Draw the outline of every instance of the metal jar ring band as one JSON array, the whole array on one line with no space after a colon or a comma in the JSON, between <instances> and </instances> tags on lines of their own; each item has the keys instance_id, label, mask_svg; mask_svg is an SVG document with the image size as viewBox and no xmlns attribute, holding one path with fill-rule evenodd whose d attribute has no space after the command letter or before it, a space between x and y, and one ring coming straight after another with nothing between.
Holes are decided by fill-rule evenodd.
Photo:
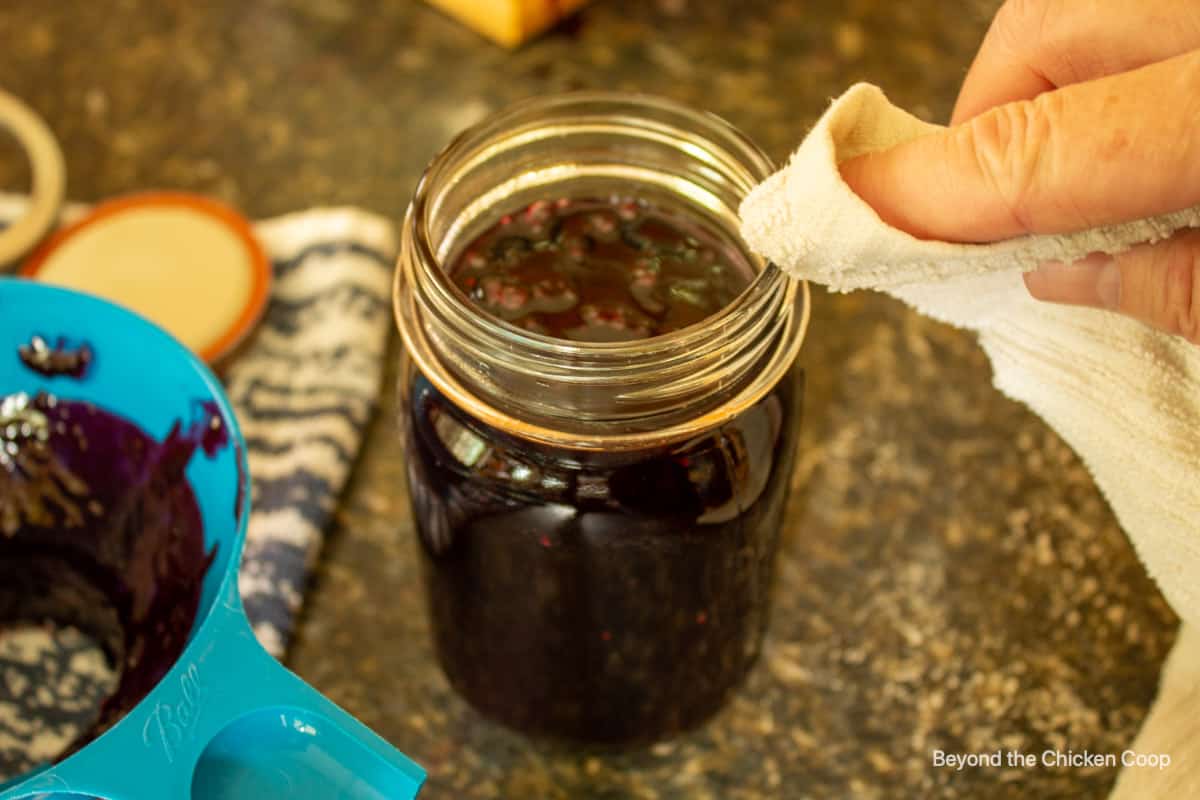
<instances>
[{"instance_id":1,"label":"metal jar ring band","mask_svg":"<svg viewBox=\"0 0 1200 800\"><path fill-rule=\"evenodd\" d=\"M20 258L36 244L53 224L64 196L65 186L65 168L63 155L58 143L46 123L24 103L9 93L0 90L0 127L8 130L26 152L30 161L32 176L30 202L26 213L0 233L0 268L9 266Z\"/></svg>"}]
</instances>

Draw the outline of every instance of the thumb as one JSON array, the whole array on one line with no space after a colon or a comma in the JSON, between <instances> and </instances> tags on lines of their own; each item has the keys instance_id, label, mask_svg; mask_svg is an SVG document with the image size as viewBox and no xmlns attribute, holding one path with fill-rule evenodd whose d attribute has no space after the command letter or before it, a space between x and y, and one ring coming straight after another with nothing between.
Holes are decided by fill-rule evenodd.
<instances>
[{"instance_id":1,"label":"thumb","mask_svg":"<svg viewBox=\"0 0 1200 800\"><path fill-rule=\"evenodd\" d=\"M889 224L920 238L961 242L988 242L1030 233L1065 233L1167 213L1200 204L1200 146L1193 127L1200 113L1200 54L1199 50L1135 70L1058 89L1029 100L1003 104L969 121L885 150L846 161L839 168L848 185Z\"/></svg>"},{"instance_id":2,"label":"thumb","mask_svg":"<svg viewBox=\"0 0 1200 800\"><path fill-rule=\"evenodd\" d=\"M1195 344L1200 344L1200 231L1192 230L1153 245L1141 245L1115 257L1096 254L1073 264L1051 263L1024 275L1027 288L1034 297L1041 300L1110 309L1132 317L1168 333L1181 335Z\"/></svg>"}]
</instances>

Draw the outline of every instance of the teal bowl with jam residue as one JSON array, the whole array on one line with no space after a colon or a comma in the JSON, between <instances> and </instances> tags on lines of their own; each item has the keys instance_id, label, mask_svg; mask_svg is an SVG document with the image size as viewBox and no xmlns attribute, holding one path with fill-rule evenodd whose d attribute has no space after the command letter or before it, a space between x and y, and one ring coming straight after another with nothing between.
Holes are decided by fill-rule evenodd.
<instances>
[{"instance_id":1,"label":"teal bowl with jam residue","mask_svg":"<svg viewBox=\"0 0 1200 800\"><path fill-rule=\"evenodd\" d=\"M295 800L402 800L415 797L426 775L419 766L277 662L257 642L243 609L236 578L250 509L249 477L242 434L221 385L207 367L167 333L131 312L91 296L18 279L0 278L0 395L9 398L9 410L40 396L90 405L135 424L153 441L167 444L190 432L198 434L183 472L200 513L205 558L211 559L199 585L195 616L177 657L132 707L103 732L61 760L11 780L0 789L0 800L32 798L127 800L261 800L283 796ZM88 345L92 358L83 370L36 369L36 360L18 356L37 336L40 344L62 341ZM88 458L105 458L109 454L94 451Z\"/></svg>"}]
</instances>

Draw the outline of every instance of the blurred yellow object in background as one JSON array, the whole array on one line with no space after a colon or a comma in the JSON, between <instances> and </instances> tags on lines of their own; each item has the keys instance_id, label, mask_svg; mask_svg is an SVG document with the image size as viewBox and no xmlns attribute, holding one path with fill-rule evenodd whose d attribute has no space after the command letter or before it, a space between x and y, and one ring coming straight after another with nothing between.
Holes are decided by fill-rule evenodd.
<instances>
[{"instance_id":1,"label":"blurred yellow object in background","mask_svg":"<svg viewBox=\"0 0 1200 800\"><path fill-rule=\"evenodd\" d=\"M474 29L506 47L514 47L572 13L588 0L427 0L432 4Z\"/></svg>"}]
</instances>

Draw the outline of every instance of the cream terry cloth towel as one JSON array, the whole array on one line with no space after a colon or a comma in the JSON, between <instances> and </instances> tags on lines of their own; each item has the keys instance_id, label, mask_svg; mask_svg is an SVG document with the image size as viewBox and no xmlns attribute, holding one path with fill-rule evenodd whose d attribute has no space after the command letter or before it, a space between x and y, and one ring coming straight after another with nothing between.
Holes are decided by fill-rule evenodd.
<instances>
[{"instance_id":1,"label":"cream terry cloth towel","mask_svg":"<svg viewBox=\"0 0 1200 800\"><path fill-rule=\"evenodd\" d=\"M1166 747L1173 760L1169 770L1125 769L1113 798L1200 797L1200 556L1200 348L1106 311L1039 303L1028 296L1020 274L1047 260L1072 261L1094 252L1118 253L1138 243L1158 241L1185 227L1200 227L1200 207L1145 220L1061 236L1029 236L981 246L919 240L884 223L841 179L837 164L854 156L883 150L939 129L891 105L878 87L859 83L834 102L784 168L755 189L741 205L742 231L749 245L793 275L843 291L865 288L886 291L932 317L975 332L992 363L996 387L1032 408L1070 444L1088 466L1147 569L1184 623L1180 639L1163 673L1159 696L1133 748Z\"/></svg>"}]
</instances>

